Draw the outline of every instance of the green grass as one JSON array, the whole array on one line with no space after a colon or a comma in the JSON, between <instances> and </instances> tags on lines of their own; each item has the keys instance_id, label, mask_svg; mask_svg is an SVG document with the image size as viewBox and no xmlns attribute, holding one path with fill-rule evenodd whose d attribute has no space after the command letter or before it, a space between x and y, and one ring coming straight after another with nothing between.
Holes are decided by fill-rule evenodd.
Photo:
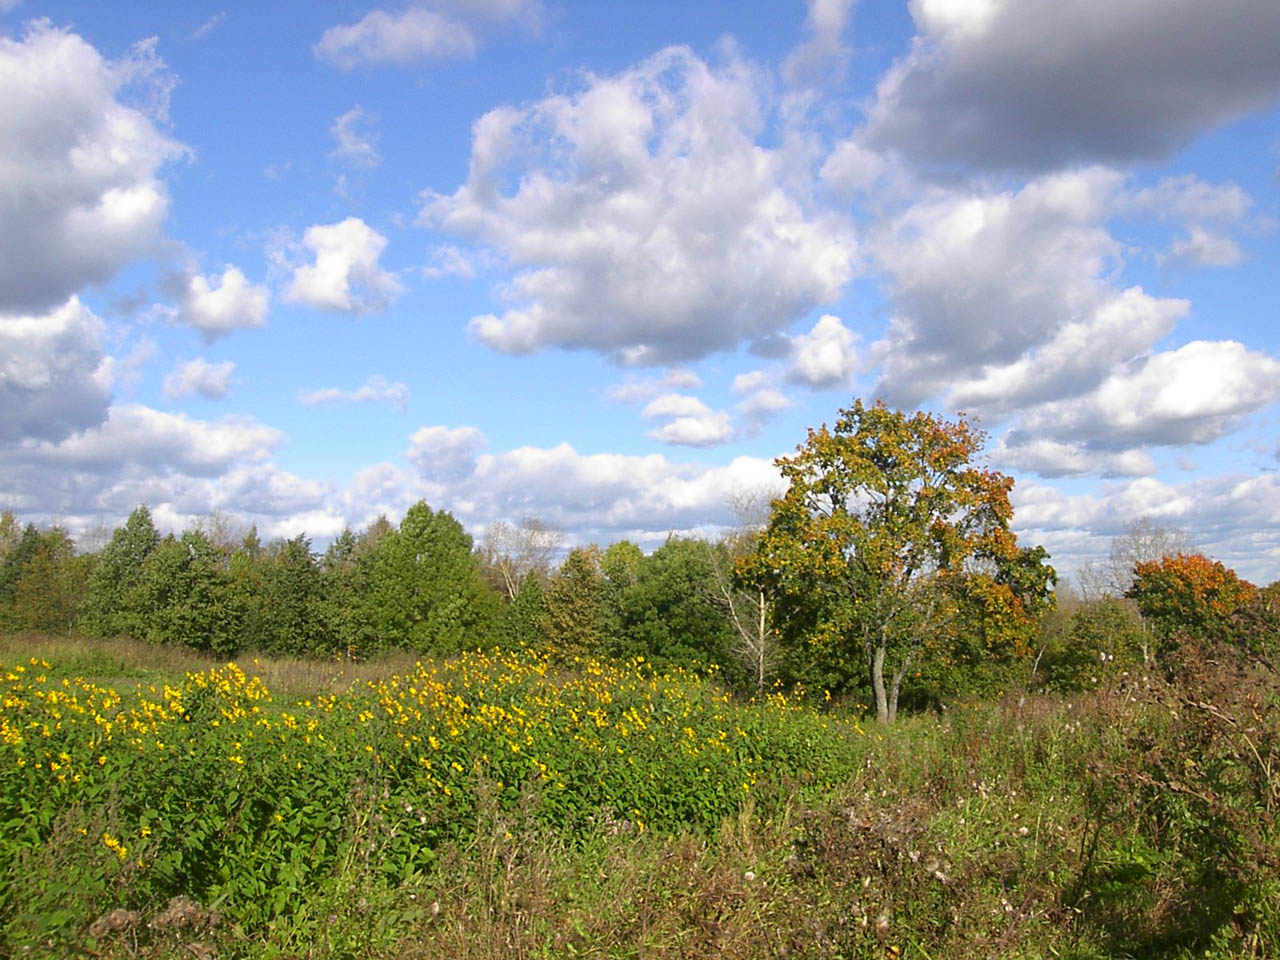
<instances>
[{"instance_id":1,"label":"green grass","mask_svg":"<svg viewBox=\"0 0 1280 960\"><path fill-rule=\"evenodd\" d=\"M484 658L434 666L431 681L468 701L465 713L440 701L420 718L396 719L412 705L408 661L352 665L265 660L244 664L273 694L256 700L245 683L198 697L187 670L227 679L212 664L171 648L26 636L0 641L0 665L47 659L47 683L79 675L122 692L125 704L162 700L164 685L183 686L184 720L164 721L160 734L185 751L179 763L153 750L118 750L102 768L101 789L63 789L15 775L13 747L0 744L0 795L6 803L0 953L126 957L200 956L208 946L220 957L813 957L1262 957L1280 953L1280 833L1280 715L1273 669L1222 650L1187 652L1171 686L1158 677L1129 677L1116 687L1070 698L1028 696L959 705L879 730L848 710L726 700L712 683L684 675L656 681L629 667L601 665L560 673L532 659ZM448 738L448 726L483 705L540 712L540 723L520 728L522 752L496 756L512 732L472 722L439 757L466 768L443 777L448 799L408 763L400 733ZM293 743L288 778L275 758L284 740L249 741L245 732L287 714L331 735L329 747ZM640 712L663 740L632 745ZM529 775L529 753L554 770L549 780ZM226 756L233 743L246 764L237 779ZM757 778L750 791L731 792L746 770ZM104 843L103 834L130 847L124 858ZM379 719L357 719L382 703ZM148 810L150 837L138 836Z\"/></svg>"}]
</instances>

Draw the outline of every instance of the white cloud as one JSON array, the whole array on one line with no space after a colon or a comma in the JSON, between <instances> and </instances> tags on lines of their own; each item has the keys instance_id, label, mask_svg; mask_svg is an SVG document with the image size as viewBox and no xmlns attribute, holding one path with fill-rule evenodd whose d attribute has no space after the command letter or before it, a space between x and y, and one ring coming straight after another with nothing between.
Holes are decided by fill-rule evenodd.
<instances>
[{"instance_id":1,"label":"white cloud","mask_svg":"<svg viewBox=\"0 0 1280 960\"><path fill-rule=\"evenodd\" d=\"M1149 477L1105 485L1095 493L1069 493L1047 485L1025 483L1015 486L1012 496L1015 528L1026 543L1045 543L1060 574L1068 572L1090 560L1105 559L1111 537L1122 534L1127 524L1146 516L1165 526L1183 529L1200 549L1238 571L1243 576L1265 584L1280 574L1280 475L1272 474L1250 477L1231 475L1210 476L1175 485Z\"/></svg>"},{"instance_id":2,"label":"white cloud","mask_svg":"<svg viewBox=\"0 0 1280 960\"><path fill-rule=\"evenodd\" d=\"M402 511L420 495L439 508L454 510L468 525L535 515L553 529L566 531L571 542L610 542L623 537L656 546L670 533L706 532L734 523L728 497L740 490L781 490L780 474L769 460L741 456L722 468L673 462L660 455L580 454L566 443L550 448L523 447L495 454L483 453L484 436L472 428L429 427L416 433L408 457L425 470L425 486L388 463L367 470L354 486L347 507L352 513L374 517L379 512Z\"/></svg>"},{"instance_id":3,"label":"white cloud","mask_svg":"<svg viewBox=\"0 0 1280 960\"><path fill-rule=\"evenodd\" d=\"M997 417L1036 403L1085 392L1097 386L1117 364L1123 364L1146 353L1151 344L1170 333L1191 308L1188 300L1155 299L1136 286L1103 300L1077 320L1064 323L1045 344L1010 363L987 365L971 379L957 381L950 391L948 405Z\"/></svg>"},{"instance_id":4,"label":"white cloud","mask_svg":"<svg viewBox=\"0 0 1280 960\"><path fill-rule=\"evenodd\" d=\"M1130 191L1120 198L1120 209L1137 211L1162 219L1178 219L1199 223L1209 222L1234 223L1244 219L1254 204L1249 194L1234 183L1211 184L1192 174L1174 177L1164 177L1155 186Z\"/></svg>"},{"instance_id":5,"label":"white cloud","mask_svg":"<svg viewBox=\"0 0 1280 960\"><path fill-rule=\"evenodd\" d=\"M850 385L859 360L854 346L858 336L848 329L838 317L827 314L819 319L809 333L792 338L793 353L787 376L788 381L802 383L814 389Z\"/></svg>"},{"instance_id":6,"label":"white cloud","mask_svg":"<svg viewBox=\"0 0 1280 960\"><path fill-rule=\"evenodd\" d=\"M378 261L387 243L386 239L358 218L349 217L337 224L311 226L305 233L303 243L315 256L315 263L294 268L293 278L284 295L285 299L317 309L353 314L361 314L384 310L403 289L395 275L380 268Z\"/></svg>"},{"instance_id":7,"label":"white cloud","mask_svg":"<svg viewBox=\"0 0 1280 960\"><path fill-rule=\"evenodd\" d=\"M770 387L762 387L750 393L735 406L747 432L753 433L762 428L765 423L785 410L793 407L794 403L778 390Z\"/></svg>"},{"instance_id":8,"label":"white cloud","mask_svg":"<svg viewBox=\"0 0 1280 960\"><path fill-rule=\"evenodd\" d=\"M433 481L460 481L466 479L474 469L476 455L487 445L484 436L478 429L471 427L448 428L441 426L419 428L411 438L411 444L406 456L424 478Z\"/></svg>"},{"instance_id":9,"label":"white cloud","mask_svg":"<svg viewBox=\"0 0 1280 960\"><path fill-rule=\"evenodd\" d=\"M354 166L369 168L377 167L382 159L376 148L376 137L370 128L374 120L358 105L337 118L329 130L337 143L332 156Z\"/></svg>"},{"instance_id":10,"label":"white cloud","mask_svg":"<svg viewBox=\"0 0 1280 960\"><path fill-rule=\"evenodd\" d=\"M126 466L156 469L171 468L190 475L213 476L239 461L264 461L283 438L282 432L244 416L228 416L216 421L193 420L183 414L158 411L138 404L112 406L104 424L71 435L57 443L25 444L13 455L20 460L92 470Z\"/></svg>"},{"instance_id":11,"label":"white cloud","mask_svg":"<svg viewBox=\"0 0 1280 960\"><path fill-rule=\"evenodd\" d=\"M163 385L166 396L172 399L196 393L210 399L220 399L226 396L230 388L230 381L235 365L231 360L218 363L210 363L201 357L181 365L165 377Z\"/></svg>"},{"instance_id":12,"label":"white cloud","mask_svg":"<svg viewBox=\"0 0 1280 960\"><path fill-rule=\"evenodd\" d=\"M1202 132L1248 110L1262 108L1280 95L1280 5L1252 0L1222 0L1208 5L1197 0L1064 0L1051 6L1022 0L913 0L910 7L919 32L909 52L882 77L859 140L874 148L898 150L923 163L949 169L958 164L985 168L1058 169L1081 162L1151 160L1164 158Z\"/></svg>"},{"instance_id":13,"label":"white cloud","mask_svg":"<svg viewBox=\"0 0 1280 960\"><path fill-rule=\"evenodd\" d=\"M298 392L298 402L308 405L315 405L331 402L388 402L400 412L406 411L410 393L408 386L402 382L391 382L381 375L373 375L360 387L354 390L346 391L333 387Z\"/></svg>"},{"instance_id":14,"label":"white cloud","mask_svg":"<svg viewBox=\"0 0 1280 960\"><path fill-rule=\"evenodd\" d=\"M194 272L187 277L181 291L177 319L199 330L209 342L234 330L261 327L265 324L268 311L269 293L265 286L250 283L239 269L228 263L220 277L212 275L206 277Z\"/></svg>"},{"instance_id":15,"label":"white cloud","mask_svg":"<svg viewBox=\"0 0 1280 960\"><path fill-rule=\"evenodd\" d=\"M1035 179L1015 192L936 188L875 231L871 244L876 262L888 278L894 313L888 332L870 351L881 370L877 393L896 406L914 406L951 388L948 405L1000 414L1021 405L1078 394L1096 386L1115 364L1143 353L1187 311L1186 301L1153 298L1136 286L1120 292L1108 279L1123 250L1104 225L1123 183L1120 174L1098 167Z\"/></svg>"},{"instance_id":16,"label":"white cloud","mask_svg":"<svg viewBox=\"0 0 1280 960\"><path fill-rule=\"evenodd\" d=\"M113 381L111 361L103 355L104 324L74 296L62 306L44 315L0 315L0 441L14 441L26 438L56 441L75 431L99 425L106 417Z\"/></svg>"},{"instance_id":17,"label":"white cloud","mask_svg":"<svg viewBox=\"0 0 1280 960\"><path fill-rule=\"evenodd\" d=\"M808 0L808 10L805 24L806 40L788 55L782 66L784 80L793 85L816 85L841 76L850 52L843 41L854 0Z\"/></svg>"},{"instance_id":18,"label":"white cloud","mask_svg":"<svg viewBox=\"0 0 1280 960\"><path fill-rule=\"evenodd\" d=\"M849 140L837 144L820 169L821 180L828 186L846 196L869 191L886 170L888 162L882 154Z\"/></svg>"},{"instance_id":19,"label":"white cloud","mask_svg":"<svg viewBox=\"0 0 1280 960\"><path fill-rule=\"evenodd\" d=\"M422 274L429 278L437 278L455 276L465 279L474 279L478 272L477 260L483 259L470 252L453 245L434 245L430 250L431 262L422 269Z\"/></svg>"},{"instance_id":20,"label":"white cloud","mask_svg":"<svg viewBox=\"0 0 1280 960\"><path fill-rule=\"evenodd\" d=\"M732 381L731 388L734 393L741 395L757 390L769 383L769 376L764 370L755 370L736 375Z\"/></svg>"},{"instance_id":21,"label":"white cloud","mask_svg":"<svg viewBox=\"0 0 1280 960\"><path fill-rule=\"evenodd\" d=\"M734 433L729 415L721 411L714 411L696 397L674 393L657 396L645 406L641 414L645 418L670 418L668 422L650 432L649 436L664 443L700 447L719 445L732 439Z\"/></svg>"},{"instance_id":22,"label":"white cloud","mask_svg":"<svg viewBox=\"0 0 1280 960\"><path fill-rule=\"evenodd\" d=\"M819 303L834 300L854 271L855 244L845 222L830 213L813 211L788 185L787 154L761 145L768 128L768 107L759 74L736 58L715 69L684 48L668 48L614 77L589 76L578 93L549 97L523 108L499 107L475 122L469 180L452 195L426 193L420 222L489 244L518 270L500 291L510 308L471 319L471 330L481 341L502 352L521 354L552 346L598 350L628 364L655 364L692 359L775 333Z\"/></svg>"},{"instance_id":23,"label":"white cloud","mask_svg":"<svg viewBox=\"0 0 1280 960\"><path fill-rule=\"evenodd\" d=\"M355 24L335 26L327 29L313 49L316 56L346 70L365 64L390 63L403 66L422 60L440 60L471 57L475 54L476 39L465 24L433 11L411 6L397 17L381 10L373 10Z\"/></svg>"},{"instance_id":24,"label":"white cloud","mask_svg":"<svg viewBox=\"0 0 1280 960\"><path fill-rule=\"evenodd\" d=\"M1194 341L1174 350L1159 353L1116 370L1093 392L1084 397L1042 405L1023 417L1024 430L1035 434L1043 431L1059 438L1078 441L1095 450L1113 450L1142 445L1174 445L1207 443L1229 432L1241 418L1275 401L1280 394L1280 362L1233 341Z\"/></svg>"},{"instance_id":25,"label":"white cloud","mask_svg":"<svg viewBox=\"0 0 1280 960\"><path fill-rule=\"evenodd\" d=\"M1234 267L1244 261L1243 253L1233 238L1193 224L1188 229L1186 236L1175 241L1167 252L1157 258L1159 262L1190 266Z\"/></svg>"},{"instance_id":26,"label":"white cloud","mask_svg":"<svg viewBox=\"0 0 1280 960\"><path fill-rule=\"evenodd\" d=\"M702 380L694 372L686 368L675 367L667 370L662 377L639 377L631 374L623 383L610 387L606 392L607 399L617 403L636 403L650 400L662 393L682 389L699 389L702 385Z\"/></svg>"},{"instance_id":27,"label":"white cloud","mask_svg":"<svg viewBox=\"0 0 1280 960\"><path fill-rule=\"evenodd\" d=\"M328 28L312 50L316 56L346 71L365 64L391 64L406 66L419 62L472 58L479 43L475 29L484 23L514 22L531 31L538 31L542 18L542 0L432 0L412 5L397 15L378 9L370 12L357 23Z\"/></svg>"},{"instance_id":28,"label":"white cloud","mask_svg":"<svg viewBox=\"0 0 1280 960\"><path fill-rule=\"evenodd\" d=\"M165 163L185 155L186 149L160 130L172 81L149 41L138 45L119 61L106 60L80 36L40 20L31 22L20 41L0 35L0 181L0 236L6 237L4 257L0 257L0 312L44 311L62 303L85 286L107 282L127 263L152 251L168 209L168 194L157 173ZM124 96L131 102L151 101L150 112L122 103Z\"/></svg>"},{"instance_id":29,"label":"white cloud","mask_svg":"<svg viewBox=\"0 0 1280 960\"><path fill-rule=\"evenodd\" d=\"M1146 476L1155 473L1156 465L1152 457L1144 451L1134 450L1111 452L1089 450L1082 443L1066 443L1046 437L1036 437L1023 432L1015 431L1001 437L989 454L992 461L999 469L1031 472L1043 477L1059 477L1097 475L1108 477Z\"/></svg>"}]
</instances>

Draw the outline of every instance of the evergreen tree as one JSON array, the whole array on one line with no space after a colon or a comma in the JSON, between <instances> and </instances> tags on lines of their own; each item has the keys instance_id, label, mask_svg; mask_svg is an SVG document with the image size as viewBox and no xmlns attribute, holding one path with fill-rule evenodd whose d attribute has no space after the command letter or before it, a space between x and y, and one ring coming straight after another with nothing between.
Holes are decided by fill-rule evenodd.
<instances>
[{"instance_id":1,"label":"evergreen tree","mask_svg":"<svg viewBox=\"0 0 1280 960\"><path fill-rule=\"evenodd\" d=\"M422 653L455 652L470 646L482 645L488 636L498 604L497 596L480 578L477 562L472 552L472 539L448 511L435 512L422 500L409 509L398 530L384 534L372 550L365 610L383 645L406 646Z\"/></svg>"},{"instance_id":2,"label":"evergreen tree","mask_svg":"<svg viewBox=\"0 0 1280 960\"><path fill-rule=\"evenodd\" d=\"M100 636L126 635L140 638L147 635L149 625L146 621L143 596L141 591L143 566L160 540L147 506L139 506L130 515L123 526L115 530L110 541L99 554L89 577L78 626L87 633Z\"/></svg>"},{"instance_id":3,"label":"evergreen tree","mask_svg":"<svg viewBox=\"0 0 1280 960\"><path fill-rule=\"evenodd\" d=\"M540 620L541 631L556 654L567 661L575 657L597 657L605 654L602 622L608 584L600 568L600 550L593 546L573 549L549 582L545 592L543 614Z\"/></svg>"},{"instance_id":4,"label":"evergreen tree","mask_svg":"<svg viewBox=\"0 0 1280 960\"><path fill-rule=\"evenodd\" d=\"M264 649L272 653L299 656L333 652L323 621L319 614L323 583L320 569L310 551L310 542L303 534L279 545L274 556L264 569L263 596Z\"/></svg>"},{"instance_id":5,"label":"evergreen tree","mask_svg":"<svg viewBox=\"0 0 1280 960\"><path fill-rule=\"evenodd\" d=\"M361 658L368 656L375 648L375 633L366 614L366 591L374 541L356 537L347 527L331 544L322 559L320 598L316 606L316 615L323 625L321 629L329 646L326 652Z\"/></svg>"}]
</instances>

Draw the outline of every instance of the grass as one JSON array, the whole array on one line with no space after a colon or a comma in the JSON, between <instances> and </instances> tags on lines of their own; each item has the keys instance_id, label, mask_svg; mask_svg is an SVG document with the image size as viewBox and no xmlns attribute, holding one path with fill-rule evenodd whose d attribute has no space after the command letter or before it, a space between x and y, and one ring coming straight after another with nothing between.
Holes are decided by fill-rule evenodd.
<instances>
[{"instance_id":1,"label":"grass","mask_svg":"<svg viewBox=\"0 0 1280 960\"><path fill-rule=\"evenodd\" d=\"M1074 697L1017 696L906 718L893 727L854 734L856 717L822 728L807 707L777 713L779 751L788 749L787 731L833 739L809 766L785 763L714 821L643 830L623 812L600 805L568 822L550 806L546 786L529 779L514 789L479 767L467 775L466 827L441 836L424 868L390 877L384 867L397 853L404 818L393 816L403 788L390 776L342 779L320 813L338 854L298 889L288 908L249 923L232 895L172 900L193 890L149 888L96 840L121 812L108 801L60 809L48 826L46 842L24 851L9 868L11 902L42 903L32 887L57 876L65 890L45 911L70 909L54 937L24 939L17 909L0 907L11 953L122 957L216 956L225 957L670 958L1101 957L1260 957L1280 954L1280 707L1273 667L1218 648L1188 649L1171 661L1175 684L1159 676L1129 677L1108 689ZM183 651L128 643L20 636L0 641L0 665L41 657L60 670L139 690L212 666ZM332 691L355 697L365 682L386 685L412 672L408 661L320 665L260 658L252 669L275 694L275 707ZM686 707L704 697L709 719L758 718L749 704L721 703L711 687L681 687ZM698 768L660 753L643 762L667 762L667 793L684 791ZM242 869L250 869L270 832L250 838ZM620 693L623 675L606 673L598 686ZM823 763L845 771L830 787L821 782ZM244 824L227 820L222 843Z\"/></svg>"}]
</instances>

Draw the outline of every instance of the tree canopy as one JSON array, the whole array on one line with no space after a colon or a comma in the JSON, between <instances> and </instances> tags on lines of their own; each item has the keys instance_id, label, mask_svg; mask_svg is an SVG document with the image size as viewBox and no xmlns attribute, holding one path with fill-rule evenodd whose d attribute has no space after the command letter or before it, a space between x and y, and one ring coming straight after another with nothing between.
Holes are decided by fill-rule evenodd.
<instances>
[{"instance_id":1,"label":"tree canopy","mask_svg":"<svg viewBox=\"0 0 1280 960\"><path fill-rule=\"evenodd\" d=\"M924 412L910 415L860 401L842 411L833 428L811 429L795 455L776 461L789 486L784 496L776 501L756 553L739 564L743 578L767 585L776 605L776 620L789 640L848 664L864 663L879 720L894 720L902 681L925 646L954 615L955 601L949 587L958 577L977 572L990 578L984 590L1001 593L1001 607L1024 610L1023 590L1036 579L1016 569L1022 557L1011 529L1010 477L973 465L985 438L962 416L954 423Z\"/></svg>"}]
</instances>

